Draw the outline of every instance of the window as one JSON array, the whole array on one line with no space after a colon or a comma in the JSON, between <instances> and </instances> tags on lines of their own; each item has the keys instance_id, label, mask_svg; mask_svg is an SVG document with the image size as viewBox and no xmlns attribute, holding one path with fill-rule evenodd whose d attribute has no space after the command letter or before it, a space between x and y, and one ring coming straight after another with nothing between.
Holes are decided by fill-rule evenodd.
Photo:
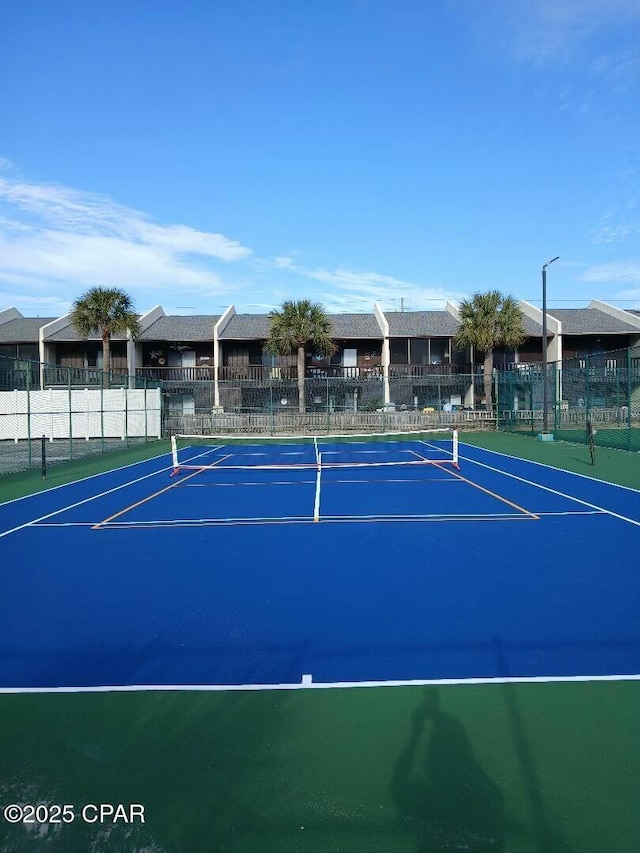
<instances>
[{"instance_id":1,"label":"window","mask_svg":"<svg viewBox=\"0 0 640 853\"><path fill-rule=\"evenodd\" d=\"M404 338L390 338L390 360L391 364L408 364L408 339Z\"/></svg>"},{"instance_id":2,"label":"window","mask_svg":"<svg viewBox=\"0 0 640 853\"><path fill-rule=\"evenodd\" d=\"M429 343L428 339L412 339L410 342L410 363L416 365L425 365L429 363Z\"/></svg>"}]
</instances>

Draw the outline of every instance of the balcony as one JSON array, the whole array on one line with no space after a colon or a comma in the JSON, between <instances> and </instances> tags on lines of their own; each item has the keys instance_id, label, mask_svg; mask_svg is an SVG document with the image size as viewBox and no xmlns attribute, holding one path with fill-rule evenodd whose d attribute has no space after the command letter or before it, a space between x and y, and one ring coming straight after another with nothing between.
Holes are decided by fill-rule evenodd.
<instances>
[{"instance_id":1,"label":"balcony","mask_svg":"<svg viewBox=\"0 0 640 853\"><path fill-rule=\"evenodd\" d=\"M213 381L215 377L214 368L210 366L205 367L140 367L136 368L136 377L153 380L159 380L165 382L173 381L182 382L196 382L204 380L208 380Z\"/></svg>"},{"instance_id":2,"label":"balcony","mask_svg":"<svg viewBox=\"0 0 640 853\"><path fill-rule=\"evenodd\" d=\"M43 387L48 388L70 387L81 388L96 388L105 387L116 388L129 386L129 378L126 372L114 371L107 378L102 370L95 368L56 366L44 366L43 371Z\"/></svg>"},{"instance_id":3,"label":"balcony","mask_svg":"<svg viewBox=\"0 0 640 853\"><path fill-rule=\"evenodd\" d=\"M297 373L296 366L284 365L272 366L241 364L235 365L228 365L219 367L218 377L220 381L236 381L240 380L255 381L286 380L296 379Z\"/></svg>"},{"instance_id":4,"label":"balcony","mask_svg":"<svg viewBox=\"0 0 640 853\"><path fill-rule=\"evenodd\" d=\"M401 378L421 379L436 376L449 376L474 373L472 364L457 364L443 363L441 364L420 365L416 364L391 364L389 367L389 378Z\"/></svg>"},{"instance_id":5,"label":"balcony","mask_svg":"<svg viewBox=\"0 0 640 853\"><path fill-rule=\"evenodd\" d=\"M265 366L257 365L238 365L219 367L219 381L230 381L247 380L260 381L297 380L297 367L290 365ZM349 380L364 380L381 378L383 369L379 366L355 367L346 367L338 365L330 365L328 366L306 366L305 373L305 379L320 379L335 378Z\"/></svg>"}]
</instances>

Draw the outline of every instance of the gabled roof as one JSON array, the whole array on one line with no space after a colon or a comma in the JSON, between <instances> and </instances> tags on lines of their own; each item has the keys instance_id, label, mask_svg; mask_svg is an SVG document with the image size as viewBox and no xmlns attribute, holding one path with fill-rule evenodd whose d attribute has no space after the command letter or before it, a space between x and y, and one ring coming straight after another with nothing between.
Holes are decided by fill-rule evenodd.
<instances>
[{"instance_id":1,"label":"gabled roof","mask_svg":"<svg viewBox=\"0 0 640 853\"><path fill-rule=\"evenodd\" d=\"M212 341L215 323L219 320L220 315L195 315L191 316L177 315L166 315L160 317L143 331L138 340L145 341Z\"/></svg>"},{"instance_id":2,"label":"gabled roof","mask_svg":"<svg viewBox=\"0 0 640 853\"><path fill-rule=\"evenodd\" d=\"M348 313L327 315L331 325L331 336L338 339L382 339L382 333L373 314ZM220 340L264 340L269 336L271 325L271 320L268 314L234 314L221 332Z\"/></svg>"},{"instance_id":3,"label":"gabled roof","mask_svg":"<svg viewBox=\"0 0 640 853\"><path fill-rule=\"evenodd\" d=\"M523 321L523 326L525 333L529 337L538 337L542 338L542 324L536 321L530 317L524 314Z\"/></svg>"},{"instance_id":4,"label":"gabled roof","mask_svg":"<svg viewBox=\"0 0 640 853\"><path fill-rule=\"evenodd\" d=\"M45 331L45 341L69 342L84 341L88 340L93 341L101 341L101 335L97 333L92 334L87 337L80 334L80 333L73 324L69 323L59 329L48 334ZM111 335L111 341L122 341L126 340L126 335Z\"/></svg>"},{"instance_id":5,"label":"gabled roof","mask_svg":"<svg viewBox=\"0 0 640 853\"><path fill-rule=\"evenodd\" d=\"M39 330L43 326L57 318L28 318L20 317L8 321L0 325L0 340L4 343L37 343L39 340Z\"/></svg>"},{"instance_id":6,"label":"gabled roof","mask_svg":"<svg viewBox=\"0 0 640 853\"><path fill-rule=\"evenodd\" d=\"M584 334L624 334L633 333L638 334L637 328L617 318L595 308L569 308L553 309L547 312L562 323L562 335L571 334L579 335Z\"/></svg>"},{"instance_id":7,"label":"gabled roof","mask_svg":"<svg viewBox=\"0 0 640 853\"><path fill-rule=\"evenodd\" d=\"M431 311L393 312L384 312L389 324L389 336L420 337L452 336L456 334L459 324L450 312L444 310L435 310Z\"/></svg>"},{"instance_id":8,"label":"gabled roof","mask_svg":"<svg viewBox=\"0 0 640 853\"><path fill-rule=\"evenodd\" d=\"M331 325L331 333L333 338L340 339L377 339L381 340L383 336L374 314L348 313L327 315Z\"/></svg>"},{"instance_id":9,"label":"gabled roof","mask_svg":"<svg viewBox=\"0 0 640 853\"><path fill-rule=\"evenodd\" d=\"M271 325L271 321L269 315L263 314L233 314L228 322L225 326L220 335L220 340L263 340L268 337Z\"/></svg>"}]
</instances>

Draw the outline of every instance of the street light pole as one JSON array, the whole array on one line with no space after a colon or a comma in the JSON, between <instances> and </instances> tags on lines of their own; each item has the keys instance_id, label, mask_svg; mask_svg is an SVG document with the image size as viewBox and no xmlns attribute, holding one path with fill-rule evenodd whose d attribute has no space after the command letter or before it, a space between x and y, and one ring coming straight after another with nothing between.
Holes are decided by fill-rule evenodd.
<instances>
[{"instance_id":1,"label":"street light pole","mask_svg":"<svg viewBox=\"0 0 640 853\"><path fill-rule=\"evenodd\" d=\"M542 361L543 365L543 435L548 435L548 377L547 340L547 311L546 288L546 269L550 264L559 259L559 256L557 256L542 266L542 353L543 357Z\"/></svg>"}]
</instances>

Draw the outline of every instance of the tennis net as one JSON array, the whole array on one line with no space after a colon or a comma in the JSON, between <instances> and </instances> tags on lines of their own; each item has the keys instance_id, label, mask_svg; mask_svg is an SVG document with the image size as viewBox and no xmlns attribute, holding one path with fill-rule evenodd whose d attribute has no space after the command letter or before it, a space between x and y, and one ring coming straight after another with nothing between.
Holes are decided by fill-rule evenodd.
<instances>
[{"instance_id":1,"label":"tennis net","mask_svg":"<svg viewBox=\"0 0 640 853\"><path fill-rule=\"evenodd\" d=\"M219 468L238 470L257 469L268 470L402 466L435 465L449 464L458 467L458 435L456 430L445 429L436 430L354 435L246 436L229 436L175 435L171 437L173 474L186 470L205 470Z\"/></svg>"}]
</instances>

